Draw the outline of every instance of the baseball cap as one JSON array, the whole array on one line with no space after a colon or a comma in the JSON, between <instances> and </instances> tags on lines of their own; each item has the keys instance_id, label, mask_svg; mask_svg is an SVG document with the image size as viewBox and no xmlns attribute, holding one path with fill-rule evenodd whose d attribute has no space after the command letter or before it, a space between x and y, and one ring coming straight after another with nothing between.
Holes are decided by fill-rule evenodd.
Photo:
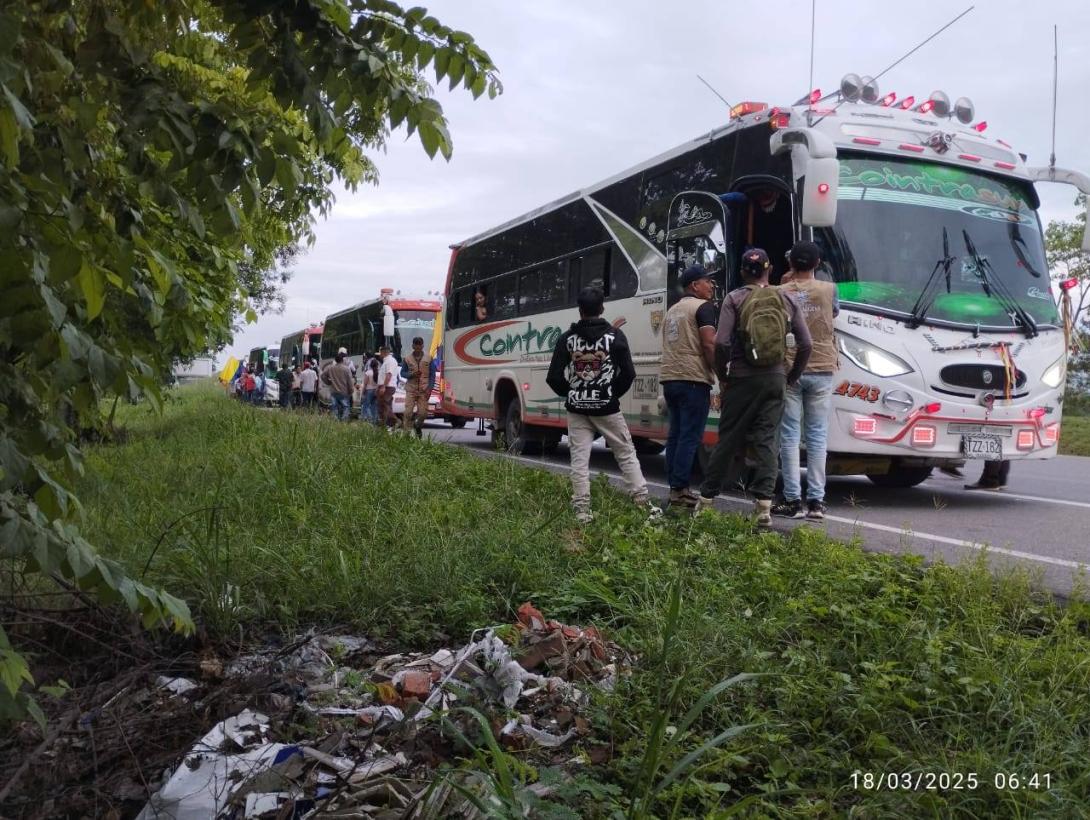
<instances>
[{"instance_id":1,"label":"baseball cap","mask_svg":"<svg viewBox=\"0 0 1090 820\"><path fill-rule=\"evenodd\" d=\"M742 257L741 268L742 272L751 277L759 277L763 275L769 267L769 259L767 254L763 249L754 247L745 251Z\"/></svg>"},{"instance_id":2,"label":"baseball cap","mask_svg":"<svg viewBox=\"0 0 1090 820\"><path fill-rule=\"evenodd\" d=\"M701 279L710 277L714 274L709 273L701 264L692 264L684 270L679 278L679 284L684 288Z\"/></svg>"},{"instance_id":3,"label":"baseball cap","mask_svg":"<svg viewBox=\"0 0 1090 820\"><path fill-rule=\"evenodd\" d=\"M792 267L797 270L808 271L816 267L821 258L820 250L816 244L810 241L803 240L795 243L789 253L789 260Z\"/></svg>"}]
</instances>

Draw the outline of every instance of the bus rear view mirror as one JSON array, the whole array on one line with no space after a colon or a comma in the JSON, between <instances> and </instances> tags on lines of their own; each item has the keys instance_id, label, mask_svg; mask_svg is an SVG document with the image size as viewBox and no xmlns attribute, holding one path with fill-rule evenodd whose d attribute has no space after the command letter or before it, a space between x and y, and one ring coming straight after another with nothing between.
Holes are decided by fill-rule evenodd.
<instances>
[{"instance_id":1,"label":"bus rear view mirror","mask_svg":"<svg viewBox=\"0 0 1090 820\"><path fill-rule=\"evenodd\" d=\"M806 173L804 179L802 210L802 224L811 227L832 227L836 221L837 207L837 195L839 175L839 164L836 158L811 158L806 165Z\"/></svg>"}]
</instances>

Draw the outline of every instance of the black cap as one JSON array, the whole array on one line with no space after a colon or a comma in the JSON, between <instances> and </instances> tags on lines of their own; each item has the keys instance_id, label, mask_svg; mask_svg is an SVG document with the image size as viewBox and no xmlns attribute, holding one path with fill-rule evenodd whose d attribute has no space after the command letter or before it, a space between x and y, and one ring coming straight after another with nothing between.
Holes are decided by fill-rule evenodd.
<instances>
[{"instance_id":1,"label":"black cap","mask_svg":"<svg viewBox=\"0 0 1090 820\"><path fill-rule=\"evenodd\" d=\"M817 267L821 259L820 250L816 244L810 241L803 240L795 243L789 253L789 261L792 268L796 270L807 271L812 270Z\"/></svg>"},{"instance_id":2,"label":"black cap","mask_svg":"<svg viewBox=\"0 0 1090 820\"><path fill-rule=\"evenodd\" d=\"M770 266L768 255L763 249L754 247L747 250L743 253L741 264L741 269L743 273L751 278L759 278L765 275Z\"/></svg>"},{"instance_id":3,"label":"black cap","mask_svg":"<svg viewBox=\"0 0 1090 820\"><path fill-rule=\"evenodd\" d=\"M684 270L679 279L680 286L684 288L687 287L695 282L705 278L710 278L714 275L709 273L701 264L692 264Z\"/></svg>"}]
</instances>

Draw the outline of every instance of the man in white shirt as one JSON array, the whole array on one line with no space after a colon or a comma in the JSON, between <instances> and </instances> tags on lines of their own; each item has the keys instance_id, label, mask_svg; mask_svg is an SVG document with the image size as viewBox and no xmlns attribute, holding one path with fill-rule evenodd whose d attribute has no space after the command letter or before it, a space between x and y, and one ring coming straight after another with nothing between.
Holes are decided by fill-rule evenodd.
<instances>
[{"instance_id":1,"label":"man in white shirt","mask_svg":"<svg viewBox=\"0 0 1090 820\"><path fill-rule=\"evenodd\" d=\"M307 362L299 375L301 400L303 408L313 410L316 406L318 375L316 370Z\"/></svg>"},{"instance_id":2,"label":"man in white shirt","mask_svg":"<svg viewBox=\"0 0 1090 820\"><path fill-rule=\"evenodd\" d=\"M387 346L383 345L379 349L380 364L377 388L377 394L380 426L388 427L395 421L393 410L393 398L398 383L400 367Z\"/></svg>"}]
</instances>

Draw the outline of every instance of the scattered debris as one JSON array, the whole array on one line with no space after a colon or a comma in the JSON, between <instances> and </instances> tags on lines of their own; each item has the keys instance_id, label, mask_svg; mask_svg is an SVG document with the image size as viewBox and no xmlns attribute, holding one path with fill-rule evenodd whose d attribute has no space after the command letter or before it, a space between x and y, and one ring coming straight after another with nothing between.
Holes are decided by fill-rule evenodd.
<instances>
[{"instance_id":1,"label":"scattered debris","mask_svg":"<svg viewBox=\"0 0 1090 820\"><path fill-rule=\"evenodd\" d=\"M632 660L593 627L579 628L548 620L529 603L520 607L516 624L478 630L464 647L430 653L377 656L376 647L365 638L308 634L286 647L247 654L223 664L213 657L202 658L199 666L229 681L262 680L267 691L263 699L284 713L278 722L249 708L213 727L169 774L139 815L139 819L212 817L261 818L313 816L367 818L480 816L465 795L487 789L484 777L470 772L459 773L457 782L436 780L436 768L466 753L455 744L456 736L477 737L479 728L470 708L486 718L500 743L511 749L533 750L555 762L573 758L561 748L591 733L590 721L581 713L589 701L589 688L611 689ZM180 696L201 688L190 679L159 677L156 685Z\"/></svg>"}]
</instances>

